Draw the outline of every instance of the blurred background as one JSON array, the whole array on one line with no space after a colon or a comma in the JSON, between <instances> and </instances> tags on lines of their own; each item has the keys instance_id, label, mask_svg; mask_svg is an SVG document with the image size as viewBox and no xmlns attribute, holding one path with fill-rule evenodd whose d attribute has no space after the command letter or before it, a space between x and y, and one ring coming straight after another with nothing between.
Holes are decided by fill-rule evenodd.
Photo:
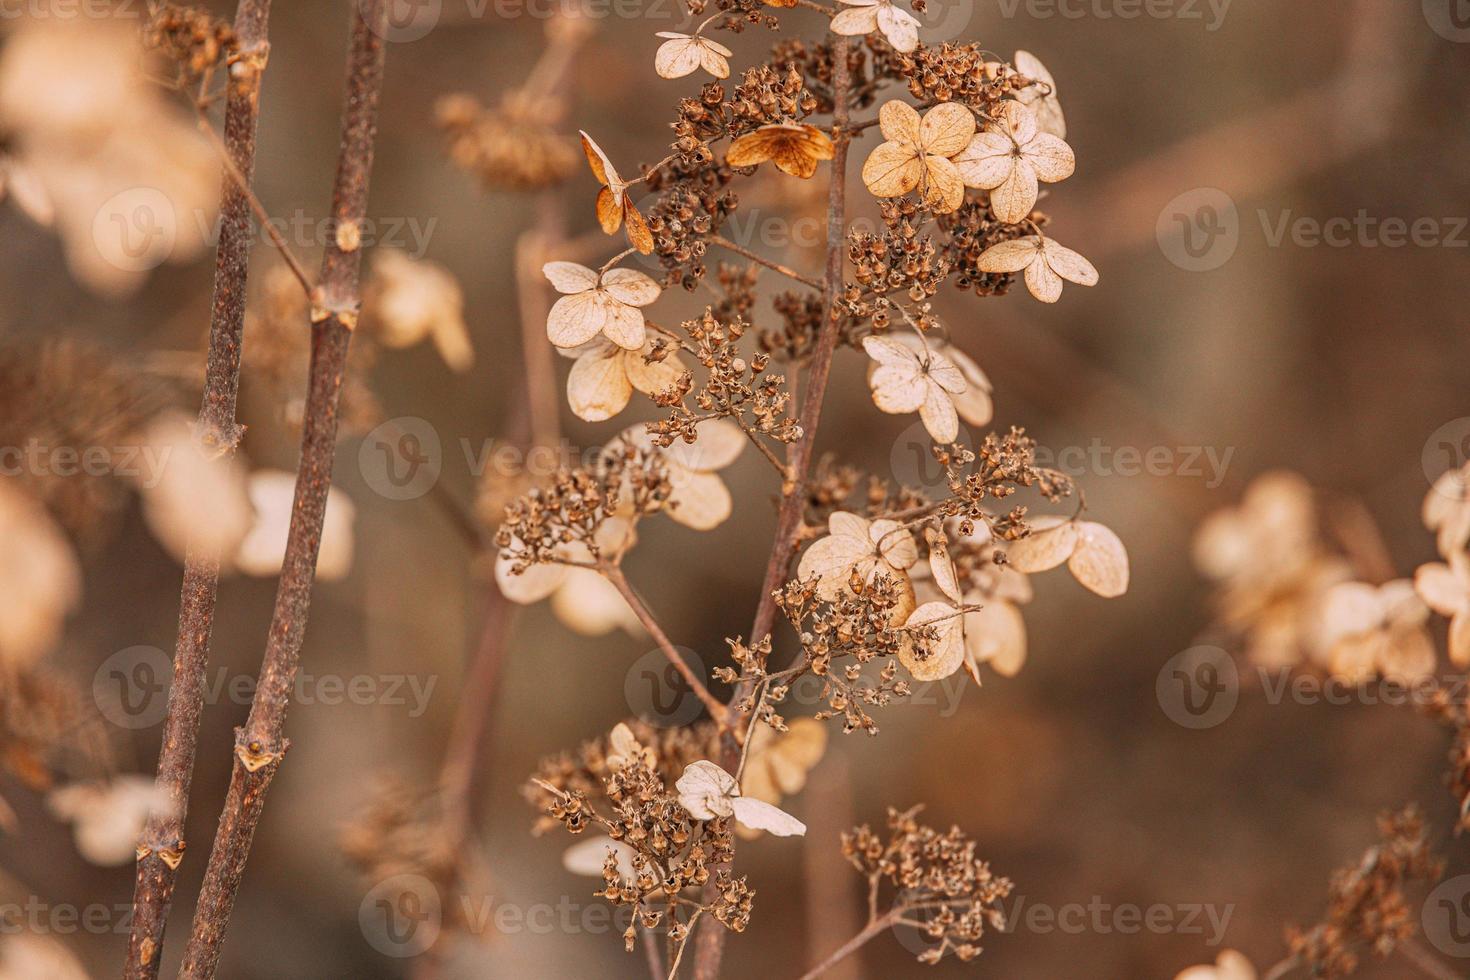
<instances>
[{"instance_id":1,"label":"blurred background","mask_svg":"<svg viewBox=\"0 0 1470 980\"><path fill-rule=\"evenodd\" d=\"M1177 928L1025 927L990 937L977 964L941 964L932 976L1166 977L1231 945L1264 967L1281 958L1283 926L1320 916L1329 873L1373 843L1375 813L1421 800L1456 874L1470 853L1448 835L1454 805L1441 783L1446 736L1414 712L1384 706L1275 703L1247 688L1227 720L1201 731L1174 723L1155 692L1160 669L1179 651L1212 639L1209 588L1190 567L1192 529L1261 472L1286 467L1372 515L1399 575L1434 557L1419 505L1447 461L1437 447L1470 436L1465 366L1470 362L1470 23L1457 0L1191 2L931 0L924 40L975 40L1001 56L1034 51L1056 77L1078 173L1044 199L1052 234L1096 263L1102 282L1043 307L1018 290L993 300L946 290L935 310L994 383L995 427L1025 426L1083 485L1091 514L1120 533L1133 560L1129 595L1105 603L1062 574L1040 577L1027 616L1031 657L1019 677L953 686L879 714L880 737L839 734L792 811L812 826L806 839L747 844L739 860L758 892L751 929L727 943L728 976L798 975L860 926L860 881L838 855L836 832L922 801L928 823L963 826L1025 905L1168 908ZM449 160L433 109L440 96L466 91L487 105L524 80L543 49L547 9L444 0L421 37L415 24L390 45L370 213L400 224L378 236L456 277L475 362L455 372L430 344L381 351L361 369L369 423L344 434L334 478L353 509L351 570L318 586L302 661L306 674L372 677L377 695L293 706L290 754L272 789L224 950L225 977L405 977L416 963L376 950L359 918L373 884L351 868L337 841L384 771L432 787L456 716L486 601L487 561L471 552L441 503L476 500L484 452L506 438L523 374L515 272L517 238L546 218L530 195L484 190ZM48 410L105 416L159 402L193 415L214 270L206 233L218 172L183 97L145 86L153 125L175 130L110 157L136 169L55 197L51 229L28 216L19 185L0 209L0 345L12 353L1 401L14 432L34 421L35 351L73 342L78 382L56 385ZM519 787L540 758L575 746L647 706L634 666L652 645L623 634L580 637L539 604L518 614L473 801L493 906L548 911L456 944L442 966L446 976L646 976L645 965L591 909L596 882L562 870L563 834L535 838ZM82 570L74 604L45 662L92 701L110 658L136 647L173 649L181 566L151 524L147 495L77 505L107 511L105 521L57 516ZM670 522L649 522L627 568L672 637L712 667L750 622L774 520L769 470L750 452L723 474L737 501L734 518L704 537ZM325 216L335 163L348 3L276 4L262 100L256 194L273 215ZM604 6L567 76L564 132L587 129L628 173L665 155L674 104L697 85L654 76L655 31L689 29L679 10L653 5ZM0 842L6 902L107 907L108 929L49 929L95 975L115 974L125 954L132 863L100 868L82 858L39 781L4 773L0 793L13 813ZM102 112L93 18L56 16L41 3L0 32L0 133L22 162L65 111ZM207 705L164 972L177 963L228 779L231 733L249 706L226 690ZM878 415L868 398L859 356L837 361L819 447L881 474L922 479L912 418ZM162 185L182 215L166 261L123 270L87 258L91 199ZM821 262L807 190L753 180L742 244L812 274ZM211 653L211 677L254 677L275 590L269 574L224 580ZM272 366L246 364L241 412L248 469L295 470L296 440ZM372 425L385 418L438 439L436 491L401 499L380 480ZM119 723L100 712L110 772L152 774L160 725ZM837 975L918 976L912 949L883 936ZM572 239L594 230L594 181L579 163L562 192ZM574 454L651 415L646 401L616 421L589 426L562 410L562 434ZM103 367L132 377L126 399L68 404ZM261 318L280 258L261 242L252 257L252 317ZM772 40L755 28L730 41L737 71ZM91 152L33 157L34 166L85 169ZM814 12L785 11L783 35L819 28ZM42 573L18 550L0 558L22 582ZM32 31L68 32L48 50L18 50ZM291 242L312 269L321 252L306 231ZM281 375L304 377L305 359L287 354ZM871 198L858 193L855 220L875 221ZM98 775L72 759L60 780ZM1385 231L1387 218L1421 230L1416 237ZM1398 960L1362 974L1407 976ZM694 313L698 297L675 297L670 309Z\"/></svg>"}]
</instances>

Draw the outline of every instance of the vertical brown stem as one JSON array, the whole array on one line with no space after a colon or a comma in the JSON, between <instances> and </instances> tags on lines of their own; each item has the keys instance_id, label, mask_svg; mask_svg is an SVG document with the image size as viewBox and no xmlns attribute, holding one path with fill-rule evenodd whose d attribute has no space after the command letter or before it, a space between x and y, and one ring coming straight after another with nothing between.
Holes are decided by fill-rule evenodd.
<instances>
[{"instance_id":1,"label":"vertical brown stem","mask_svg":"<svg viewBox=\"0 0 1470 980\"><path fill-rule=\"evenodd\" d=\"M805 509L807 478L842 316L839 304L843 294L846 233L845 173L849 142L850 38L834 35L832 52L833 130L834 149L828 199L827 253L824 280L826 313L808 369L805 391L798 418L803 436L792 448L789 458L792 479L784 488L771 555L768 563L750 639L754 643L771 631L775 610L774 593L786 580ZM726 930L709 924L697 937L694 965L696 980L713 980L719 975ZM739 762L740 747L728 733L723 742L721 765L732 773ZM737 688L729 705L728 731L738 730L739 703L751 693L748 683Z\"/></svg>"},{"instance_id":2,"label":"vertical brown stem","mask_svg":"<svg viewBox=\"0 0 1470 980\"><path fill-rule=\"evenodd\" d=\"M311 356L301 455L283 566L257 688L245 727L237 729L231 781L206 873L180 976L192 978L214 977L222 944L269 785L289 746L282 733L307 622L335 450L339 398L351 333L357 322L360 299L360 244L374 154L378 103L382 85L388 0L362 0L352 4L351 36L340 152L333 193L332 211L335 233L324 258L320 284L313 298Z\"/></svg>"},{"instance_id":3,"label":"vertical brown stem","mask_svg":"<svg viewBox=\"0 0 1470 980\"><path fill-rule=\"evenodd\" d=\"M168 808L150 816L139 842L132 924L124 976L130 980L149 980L157 976L168 915L185 844L183 832L204 698L203 685L219 583L220 557L191 546L186 555L172 680L158 766L158 783L166 798ZM223 139L227 162L224 177L205 383L196 434L208 451L225 458L235 451L243 431L236 421L248 264L251 243L249 182L253 177L261 79L269 53L268 24L271 0L239 0L234 27L239 46L230 63Z\"/></svg>"}]
</instances>

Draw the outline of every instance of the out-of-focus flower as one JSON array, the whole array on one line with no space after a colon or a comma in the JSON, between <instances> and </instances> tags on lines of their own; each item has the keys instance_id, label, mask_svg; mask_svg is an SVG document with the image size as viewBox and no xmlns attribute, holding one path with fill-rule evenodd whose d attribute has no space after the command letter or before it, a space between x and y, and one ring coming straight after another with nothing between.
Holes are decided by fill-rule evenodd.
<instances>
[{"instance_id":1,"label":"out-of-focus flower","mask_svg":"<svg viewBox=\"0 0 1470 980\"><path fill-rule=\"evenodd\" d=\"M1452 556L1449 563L1431 563L1420 566L1415 575L1414 583L1417 593L1435 612L1450 618L1448 650L1451 661L1461 667L1470 666L1470 559L1462 554Z\"/></svg>"},{"instance_id":2,"label":"out-of-focus flower","mask_svg":"<svg viewBox=\"0 0 1470 980\"><path fill-rule=\"evenodd\" d=\"M566 626L583 635L601 636L620 628L635 635L641 635L642 628L633 612L616 588L597 571L572 565L552 563L533 565L520 574L514 572L514 560L502 556L497 559L494 575L501 592L514 603L528 605L549 598L553 612ZM603 522L597 533L598 546L605 554L616 555L631 547L634 539L631 521L615 516ZM560 550L567 561L590 562L593 557L584 543L574 541Z\"/></svg>"},{"instance_id":3,"label":"out-of-focus flower","mask_svg":"<svg viewBox=\"0 0 1470 980\"><path fill-rule=\"evenodd\" d=\"M657 50L655 65L657 74L666 79L677 79L688 75L701 67L714 78L723 79L729 77L729 65L727 60L734 53L725 46L704 37L673 32L658 32L656 36L667 39Z\"/></svg>"},{"instance_id":4,"label":"out-of-focus flower","mask_svg":"<svg viewBox=\"0 0 1470 980\"><path fill-rule=\"evenodd\" d=\"M740 786L742 796L778 806L784 796L793 796L804 788L809 773L820 761L825 753L828 739L825 724L811 718L799 718L790 722L786 733L779 732L767 725L757 725L752 733ZM741 828L736 831L743 837L754 837L757 833Z\"/></svg>"},{"instance_id":5,"label":"out-of-focus flower","mask_svg":"<svg viewBox=\"0 0 1470 980\"><path fill-rule=\"evenodd\" d=\"M492 108L483 107L472 95L457 93L441 97L435 105L436 122L448 138L450 158L458 167L476 177L488 189L532 190L555 186L565 181L576 169L578 159L575 141L555 128L565 109L559 97L514 90Z\"/></svg>"},{"instance_id":6,"label":"out-of-focus flower","mask_svg":"<svg viewBox=\"0 0 1470 980\"><path fill-rule=\"evenodd\" d=\"M50 217L64 245L70 270L83 284L107 295L125 294L140 285L149 270L165 262L189 262L204 250L218 203L220 169L216 153L190 117L167 102L164 92L145 77L137 34L122 20L49 19L26 20L7 40L0 58L0 131L5 133L15 159L6 168L35 182L17 199L33 217Z\"/></svg>"},{"instance_id":7,"label":"out-of-focus flower","mask_svg":"<svg viewBox=\"0 0 1470 980\"><path fill-rule=\"evenodd\" d=\"M9 482L0 482L0 567L0 589L6 598L0 609L0 664L9 669L27 668L54 646L60 635L64 617L77 602L81 591L81 573L70 542L42 507Z\"/></svg>"},{"instance_id":8,"label":"out-of-focus flower","mask_svg":"<svg viewBox=\"0 0 1470 980\"><path fill-rule=\"evenodd\" d=\"M277 470L260 470L250 475L246 492L253 510L252 524L236 550L234 564L237 569L251 576L268 577L280 575L285 555L296 482L295 474ZM315 577L323 581L340 580L350 572L354 554L355 505L341 489L330 487L328 493Z\"/></svg>"},{"instance_id":9,"label":"out-of-focus flower","mask_svg":"<svg viewBox=\"0 0 1470 980\"><path fill-rule=\"evenodd\" d=\"M920 338L914 337L915 344L906 344L889 337L869 336L863 339L863 348L877 365L868 376L874 402L880 410L892 414L918 412L929 434L935 442L947 445L958 438L957 397L968 391L969 385L958 367L945 355L926 347Z\"/></svg>"},{"instance_id":10,"label":"out-of-focus flower","mask_svg":"<svg viewBox=\"0 0 1470 980\"><path fill-rule=\"evenodd\" d=\"M678 441L667 447L658 447L643 425L635 425L624 431L621 438L640 448L658 452L664 459L671 488L666 510L671 519L695 530L710 530L722 524L733 512L733 503L729 490L718 472L734 463L745 447L748 438L736 424L726 419L713 419L699 423L697 430L698 440L692 444Z\"/></svg>"},{"instance_id":11,"label":"out-of-focus flower","mask_svg":"<svg viewBox=\"0 0 1470 980\"><path fill-rule=\"evenodd\" d=\"M970 142L976 128L973 113L963 105L950 102L942 103L929 110L922 118L914 108L899 100L890 100L880 108L880 128L887 141L875 148L864 164L861 177L871 193L880 198L898 197L917 189L924 204L937 214L949 213L958 209L964 199L964 182L957 167L949 158L959 154Z\"/></svg>"},{"instance_id":12,"label":"out-of-focus flower","mask_svg":"<svg viewBox=\"0 0 1470 980\"><path fill-rule=\"evenodd\" d=\"M574 874L590 877L601 878L609 851L614 854L619 874L626 878L634 878L633 856L637 853L633 848L604 834L592 837L572 845L563 852L562 863L565 870Z\"/></svg>"},{"instance_id":13,"label":"out-of-focus flower","mask_svg":"<svg viewBox=\"0 0 1470 980\"><path fill-rule=\"evenodd\" d=\"M6 935L0 939L0 980L89 980L87 972L80 963L62 943L52 937L32 932L16 932L8 929Z\"/></svg>"},{"instance_id":14,"label":"out-of-focus flower","mask_svg":"<svg viewBox=\"0 0 1470 980\"><path fill-rule=\"evenodd\" d=\"M626 191L632 184L622 179L608 157L586 132L580 132L584 153L595 176L603 186L596 199L596 213L603 231L610 236L626 224L626 232L629 243L642 254L651 254L654 245L652 234L645 220Z\"/></svg>"},{"instance_id":15,"label":"out-of-focus flower","mask_svg":"<svg viewBox=\"0 0 1470 980\"><path fill-rule=\"evenodd\" d=\"M55 220L55 210L39 175L30 167L12 157L0 157L0 201L9 199L36 224L49 228Z\"/></svg>"},{"instance_id":16,"label":"out-of-focus flower","mask_svg":"<svg viewBox=\"0 0 1470 980\"><path fill-rule=\"evenodd\" d=\"M1017 50L1012 63L1019 72L1036 83L1016 93L1016 99L1036 114L1037 124L1041 131L1061 139L1066 138L1066 126L1065 117L1058 97L1057 86L1050 72L1036 56L1024 50Z\"/></svg>"},{"instance_id":17,"label":"out-of-focus flower","mask_svg":"<svg viewBox=\"0 0 1470 980\"><path fill-rule=\"evenodd\" d=\"M773 124L763 126L732 141L727 151L726 162L733 167L753 167L770 160L782 173L804 179L814 176L818 162L833 159L834 147L829 137L816 127L803 124Z\"/></svg>"},{"instance_id":18,"label":"out-of-focus flower","mask_svg":"<svg viewBox=\"0 0 1470 980\"><path fill-rule=\"evenodd\" d=\"M688 766L676 782L680 804L699 821L730 817L747 828L769 832L775 836L803 836L807 830L803 823L777 807L760 800L743 796L733 776L712 762L701 760Z\"/></svg>"},{"instance_id":19,"label":"out-of-focus flower","mask_svg":"<svg viewBox=\"0 0 1470 980\"><path fill-rule=\"evenodd\" d=\"M244 468L233 458L210 458L193 437L192 425L179 414L162 416L146 429L144 450L159 462L160 470L139 477L144 516L153 534L177 561L184 562L189 546L225 559L234 554L250 527L251 520Z\"/></svg>"},{"instance_id":20,"label":"out-of-focus flower","mask_svg":"<svg viewBox=\"0 0 1470 980\"><path fill-rule=\"evenodd\" d=\"M1257 972L1251 962L1242 954L1230 948L1220 952L1213 964L1191 966L1176 975L1175 980L1256 980Z\"/></svg>"},{"instance_id":21,"label":"out-of-focus flower","mask_svg":"<svg viewBox=\"0 0 1470 980\"><path fill-rule=\"evenodd\" d=\"M893 5L889 0L839 0L849 8L842 10L833 17L830 28L834 34L849 36L863 36L879 30L894 49L902 53L912 53L918 45L918 19L906 11Z\"/></svg>"},{"instance_id":22,"label":"out-of-focus flower","mask_svg":"<svg viewBox=\"0 0 1470 980\"><path fill-rule=\"evenodd\" d=\"M1433 675L1436 660L1434 646L1426 626L1429 610L1410 580L1398 579L1376 586L1359 582L1340 583L1327 590L1317 611L1318 625L1315 642L1323 661L1334 675L1353 684L1381 675L1403 682L1414 682Z\"/></svg>"},{"instance_id":23,"label":"out-of-focus flower","mask_svg":"<svg viewBox=\"0 0 1470 980\"><path fill-rule=\"evenodd\" d=\"M1065 562L1076 580L1091 591L1108 599L1125 594L1129 583L1129 562L1125 547L1116 534L1105 526L1094 522L1068 520L1058 517L1043 517L1032 521L1032 534L1011 544L1008 549L1008 560L1016 570L1027 573L1046 571Z\"/></svg>"},{"instance_id":24,"label":"out-of-focus flower","mask_svg":"<svg viewBox=\"0 0 1470 980\"><path fill-rule=\"evenodd\" d=\"M636 270L615 268L601 274L577 263L557 261L545 264L543 271L547 278L563 296L553 306L548 316L547 329L548 337L557 348L576 349L600 336L627 350L640 351L647 342L645 319L641 309L658 299L661 289L652 278Z\"/></svg>"},{"instance_id":25,"label":"out-of-focus flower","mask_svg":"<svg viewBox=\"0 0 1470 980\"><path fill-rule=\"evenodd\" d=\"M985 250L977 261L977 269L990 273L1012 273L1024 271L1027 288L1036 299L1048 303L1058 302L1063 290L1063 280L1086 286L1095 286L1099 279L1098 271L1085 257L1051 239L1036 234L998 243Z\"/></svg>"},{"instance_id":26,"label":"out-of-focus flower","mask_svg":"<svg viewBox=\"0 0 1470 980\"><path fill-rule=\"evenodd\" d=\"M577 358L567 380L568 402L574 414L587 421L604 421L620 413L628 404L634 388L651 397L674 386L686 369L678 354L664 348L662 360L647 359L654 349L652 343L646 343L641 350L627 350L599 336L580 348L558 349L564 356Z\"/></svg>"},{"instance_id":27,"label":"out-of-focus flower","mask_svg":"<svg viewBox=\"0 0 1470 980\"><path fill-rule=\"evenodd\" d=\"M474 357L464 316L464 300L460 285L448 270L433 262L413 258L398 249L383 249L374 254L372 274L366 289L366 306L373 335L387 348L406 348L430 338L443 359L452 370L463 372L472 366Z\"/></svg>"},{"instance_id":28,"label":"out-of-focus flower","mask_svg":"<svg viewBox=\"0 0 1470 980\"><path fill-rule=\"evenodd\" d=\"M1470 542L1470 467L1449 470L1437 478L1423 502L1422 517L1426 529L1435 532L1438 552L1447 559L1464 551Z\"/></svg>"},{"instance_id":29,"label":"out-of-focus flower","mask_svg":"<svg viewBox=\"0 0 1470 980\"><path fill-rule=\"evenodd\" d=\"M153 778L139 775L126 775L104 782L76 783L52 791L47 798L47 806L56 818L72 824L78 851L86 860L101 866L119 866L134 860L139 837L151 812L161 812L168 806L167 795Z\"/></svg>"},{"instance_id":30,"label":"out-of-focus flower","mask_svg":"<svg viewBox=\"0 0 1470 980\"><path fill-rule=\"evenodd\" d=\"M1001 104L999 119L987 123L983 131L975 135L953 161L965 185L989 190L992 210L1001 221L1016 223L1023 221L1035 206L1039 192L1038 182L1054 183L1066 179L1075 171L1075 157L1070 147L1060 138L1039 130L1035 113L1020 102L1010 101Z\"/></svg>"}]
</instances>

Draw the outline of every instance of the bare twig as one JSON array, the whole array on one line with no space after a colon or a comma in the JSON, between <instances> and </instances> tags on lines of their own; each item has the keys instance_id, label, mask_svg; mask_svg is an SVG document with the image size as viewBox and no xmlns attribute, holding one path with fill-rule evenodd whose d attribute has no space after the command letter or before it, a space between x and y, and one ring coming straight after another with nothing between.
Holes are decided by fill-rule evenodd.
<instances>
[{"instance_id":1,"label":"bare twig","mask_svg":"<svg viewBox=\"0 0 1470 980\"><path fill-rule=\"evenodd\" d=\"M223 940L269 785L289 746L283 730L307 622L335 450L340 389L350 340L360 305L360 229L365 218L384 65L388 0L363 0L352 5L346 100L332 207L335 232L324 257L320 285L312 300L312 347L301 456L283 566L258 685L245 726L237 730L232 777L180 972L186 978L211 978L216 972Z\"/></svg>"},{"instance_id":2,"label":"bare twig","mask_svg":"<svg viewBox=\"0 0 1470 980\"><path fill-rule=\"evenodd\" d=\"M218 592L220 557L191 544L186 555L173 670L156 779L167 800L167 808L150 816L139 841L131 931L124 976L132 980L157 977L167 919L185 846L183 833L204 699L204 678ZM221 220L203 396L196 432L203 445L222 460L234 453L243 432L236 419L250 244L249 188L254 169L260 85L269 50L268 31L270 0L239 0L234 27L240 47L230 66L222 145L227 173L222 182Z\"/></svg>"},{"instance_id":3,"label":"bare twig","mask_svg":"<svg viewBox=\"0 0 1470 980\"><path fill-rule=\"evenodd\" d=\"M778 273L817 290L825 289L824 282L805 275L787 266L764 257L745 247L718 235L710 235L708 241L712 244L717 245Z\"/></svg>"},{"instance_id":4,"label":"bare twig","mask_svg":"<svg viewBox=\"0 0 1470 980\"><path fill-rule=\"evenodd\" d=\"M803 975L799 980L813 980L855 952L872 939L891 927L899 920L900 914L898 910L893 910L885 914L871 920L867 926L824 960Z\"/></svg>"}]
</instances>

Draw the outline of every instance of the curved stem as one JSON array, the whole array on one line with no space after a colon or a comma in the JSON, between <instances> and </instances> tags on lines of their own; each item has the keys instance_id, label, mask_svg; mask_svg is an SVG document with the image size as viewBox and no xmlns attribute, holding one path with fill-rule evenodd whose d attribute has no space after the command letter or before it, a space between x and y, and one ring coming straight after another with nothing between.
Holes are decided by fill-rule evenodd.
<instances>
[{"instance_id":1,"label":"curved stem","mask_svg":"<svg viewBox=\"0 0 1470 980\"><path fill-rule=\"evenodd\" d=\"M787 266L770 260L739 244L718 235L710 235L707 240L711 244L717 245L778 273L817 290L823 290L827 287L824 282L802 274Z\"/></svg>"},{"instance_id":2,"label":"curved stem","mask_svg":"<svg viewBox=\"0 0 1470 980\"><path fill-rule=\"evenodd\" d=\"M855 952L872 939L895 924L899 919L899 913L895 910L871 920L864 929L820 963L801 976L800 980L813 980Z\"/></svg>"}]
</instances>

